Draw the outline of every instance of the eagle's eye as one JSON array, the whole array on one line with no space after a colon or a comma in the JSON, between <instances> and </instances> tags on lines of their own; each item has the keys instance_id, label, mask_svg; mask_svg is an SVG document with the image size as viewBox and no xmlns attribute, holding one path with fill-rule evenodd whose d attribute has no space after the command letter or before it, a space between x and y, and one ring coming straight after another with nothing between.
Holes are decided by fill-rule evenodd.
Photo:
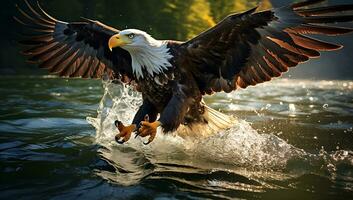
<instances>
[{"instance_id":1,"label":"eagle's eye","mask_svg":"<svg viewBox=\"0 0 353 200\"><path fill-rule=\"evenodd\" d=\"M129 34L128 33L128 38L133 39L135 36L135 34L133 33Z\"/></svg>"}]
</instances>

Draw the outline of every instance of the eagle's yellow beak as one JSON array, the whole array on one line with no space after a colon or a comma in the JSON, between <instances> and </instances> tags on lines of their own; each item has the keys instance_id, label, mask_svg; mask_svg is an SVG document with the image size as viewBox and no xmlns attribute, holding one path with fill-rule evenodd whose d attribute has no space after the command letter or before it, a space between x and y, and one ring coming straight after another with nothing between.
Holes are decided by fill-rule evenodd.
<instances>
[{"instance_id":1,"label":"eagle's yellow beak","mask_svg":"<svg viewBox=\"0 0 353 200\"><path fill-rule=\"evenodd\" d=\"M117 34L113 36L109 39L108 46L111 52L115 47L120 47L125 45L129 43L129 41L128 41L126 36L118 34Z\"/></svg>"}]
</instances>

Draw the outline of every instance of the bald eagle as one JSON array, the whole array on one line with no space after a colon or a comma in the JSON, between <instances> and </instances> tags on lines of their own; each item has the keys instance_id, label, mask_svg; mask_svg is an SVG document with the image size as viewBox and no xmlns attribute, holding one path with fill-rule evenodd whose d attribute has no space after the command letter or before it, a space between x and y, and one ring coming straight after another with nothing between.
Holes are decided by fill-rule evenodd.
<instances>
[{"instance_id":1,"label":"bald eagle","mask_svg":"<svg viewBox=\"0 0 353 200\"><path fill-rule=\"evenodd\" d=\"M202 101L204 95L222 91L228 93L232 91L265 82L280 76L294 66L320 56L319 51L328 51L340 49L341 45L333 44L306 36L316 34L334 36L353 32L352 28L332 26L327 24L332 23L353 21L353 15L337 13L353 10L353 5L315 6L320 0L311 0L260 12L256 12L256 8L240 13L230 15L213 27L188 41L157 40L147 33L136 29L119 30L90 19L69 23L57 20L46 13L39 4L33 5L24 0L26 8L18 8L20 15L14 18L26 28L25 37L20 43L24 46L23 54L27 56L29 62L38 64L40 68L46 68L50 73L65 77L99 78L107 77L113 81L131 85L138 91L142 93L143 102L136 114L131 124L127 126L119 121L115 122L119 132L115 139L120 143L127 142L133 132L142 137L150 136L147 145L155 138L157 127L162 127L164 133L176 130L181 124L189 126L196 123L210 123L211 118L206 116L213 112L214 118L221 118L225 116L209 108Z\"/></svg>"}]
</instances>

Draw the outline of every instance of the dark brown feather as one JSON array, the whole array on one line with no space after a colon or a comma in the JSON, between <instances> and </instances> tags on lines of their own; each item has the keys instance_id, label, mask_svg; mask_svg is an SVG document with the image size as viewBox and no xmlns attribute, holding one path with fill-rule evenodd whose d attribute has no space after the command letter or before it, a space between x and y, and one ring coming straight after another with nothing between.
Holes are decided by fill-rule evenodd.
<instances>
[{"instance_id":1,"label":"dark brown feather","mask_svg":"<svg viewBox=\"0 0 353 200\"><path fill-rule=\"evenodd\" d=\"M27 0L24 0L24 2L25 2L27 6L36 17L37 15L37 18L49 24L55 25L57 23L55 23L57 20L51 17L48 19L50 20L48 20L43 17L43 15L41 15L31 6ZM37 4L38 8L43 12L41 13L47 16L50 16L48 15L42 10L40 5L38 1L37 0Z\"/></svg>"},{"instance_id":2,"label":"dark brown feather","mask_svg":"<svg viewBox=\"0 0 353 200\"><path fill-rule=\"evenodd\" d=\"M17 10L21 13L23 17L24 17L30 22L34 23L34 25L39 26L50 28L54 28L55 26L52 24L51 24L38 20L40 18L34 18L21 9L17 4L16 6Z\"/></svg>"},{"instance_id":3,"label":"dark brown feather","mask_svg":"<svg viewBox=\"0 0 353 200\"><path fill-rule=\"evenodd\" d=\"M320 23L318 24L327 23L331 23L344 22L348 22L353 21L353 15L340 15L338 16L315 16L305 17L304 19L306 23Z\"/></svg>"},{"instance_id":4,"label":"dark brown feather","mask_svg":"<svg viewBox=\"0 0 353 200\"><path fill-rule=\"evenodd\" d=\"M298 34L293 33L289 33L295 43L303 47L310 49L321 51L331 51L340 49L343 46L325 42L305 36Z\"/></svg>"},{"instance_id":5,"label":"dark brown feather","mask_svg":"<svg viewBox=\"0 0 353 200\"><path fill-rule=\"evenodd\" d=\"M324 26L309 24L302 24L302 25L288 29L287 31L291 31L291 30L296 33L303 34L317 34L333 36L345 34L353 32L353 29L351 28L336 27L330 26Z\"/></svg>"},{"instance_id":6,"label":"dark brown feather","mask_svg":"<svg viewBox=\"0 0 353 200\"><path fill-rule=\"evenodd\" d=\"M52 59L52 64L50 64L49 72L54 73L58 73L62 71L67 66L71 66L72 64L75 60L72 59L76 58L77 53L78 55L78 50L72 48L68 50L67 50L66 54L65 51L61 57L60 55L57 57Z\"/></svg>"},{"instance_id":7,"label":"dark brown feather","mask_svg":"<svg viewBox=\"0 0 353 200\"><path fill-rule=\"evenodd\" d=\"M333 13L347 11L352 11L353 9L353 4L348 4L350 5L340 5L324 7L312 8L308 9L304 9L296 10L297 13L307 16L315 15L319 15L324 14Z\"/></svg>"},{"instance_id":8,"label":"dark brown feather","mask_svg":"<svg viewBox=\"0 0 353 200\"><path fill-rule=\"evenodd\" d=\"M41 7L38 2L35 6L24 0L26 9L18 7L18 10L21 17L14 17L25 29L25 35L20 42L24 47L23 54L29 56L28 61L32 63L37 63L42 68L47 68L50 73L62 76L94 78L100 78L105 74L109 74L111 79L114 74L124 73L132 78L131 59L130 55L124 50L116 47L112 53L109 49L108 44L109 38L119 32L118 30L93 20L69 23L57 20L46 13Z\"/></svg>"}]
</instances>

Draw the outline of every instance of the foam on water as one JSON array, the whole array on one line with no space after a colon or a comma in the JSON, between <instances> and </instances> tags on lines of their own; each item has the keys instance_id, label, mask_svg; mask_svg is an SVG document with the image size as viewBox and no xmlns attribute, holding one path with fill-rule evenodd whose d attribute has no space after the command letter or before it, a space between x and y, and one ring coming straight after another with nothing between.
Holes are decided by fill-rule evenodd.
<instances>
[{"instance_id":1,"label":"foam on water","mask_svg":"<svg viewBox=\"0 0 353 200\"><path fill-rule=\"evenodd\" d=\"M114 137L117 133L116 127L112 123L118 119L127 124L131 123L133 117L141 103L141 95L126 87L105 82L103 83L105 91L98 110L98 116L95 118L87 118L88 122L96 128L96 142L106 148L102 153L103 157L121 168L130 170L140 174L138 177L142 176L139 171L141 166L133 167L130 161L125 158L130 156L136 161L137 158L145 159L152 163L171 163L181 161L184 165L202 167L203 163L207 163L217 168L217 164L236 169L243 168L254 170L263 170L280 171L289 174L294 173L298 175L307 173L334 174L337 166L341 163L347 164L353 166L353 153L346 151L339 151L329 154L323 150L318 154L310 154L289 144L282 139L272 134L260 134L249 125L246 121L240 120L231 129L220 131L209 136L191 137L180 137L177 132L169 134L164 134L159 130L155 139L150 145L146 146L141 143L143 139L139 138L135 139L132 137L129 142L123 145L119 145L114 141ZM203 135L201 131L198 135Z\"/></svg>"}]
</instances>

